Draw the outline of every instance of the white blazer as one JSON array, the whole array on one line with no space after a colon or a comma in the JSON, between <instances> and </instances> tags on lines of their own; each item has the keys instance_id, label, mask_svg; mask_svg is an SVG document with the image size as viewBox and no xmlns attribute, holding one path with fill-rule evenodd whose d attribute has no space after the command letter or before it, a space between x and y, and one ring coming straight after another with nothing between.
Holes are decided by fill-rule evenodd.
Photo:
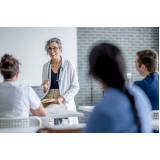
<instances>
[{"instance_id":1,"label":"white blazer","mask_svg":"<svg viewBox=\"0 0 160 160\"><path fill-rule=\"evenodd\" d=\"M72 111L76 111L76 106L74 100L75 95L78 93L79 89L79 84L75 67L73 63L68 60L67 60L62 57L62 62L59 75L59 85L60 95L64 97L65 98L64 105L67 107L65 108ZM41 85L43 90L43 85L44 80L49 79L51 80L51 66L50 64L51 60L43 65L42 79L42 83ZM70 117L69 120L69 124L78 124L78 118L76 117ZM42 99L47 95L50 88L50 86L49 86L47 91L46 91L44 96Z\"/></svg>"}]
</instances>

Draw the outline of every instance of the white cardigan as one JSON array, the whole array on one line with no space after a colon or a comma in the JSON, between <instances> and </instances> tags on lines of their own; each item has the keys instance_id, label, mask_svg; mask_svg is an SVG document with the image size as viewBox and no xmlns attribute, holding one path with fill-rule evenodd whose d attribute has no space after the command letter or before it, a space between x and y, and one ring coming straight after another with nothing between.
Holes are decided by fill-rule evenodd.
<instances>
[{"instance_id":1,"label":"white cardigan","mask_svg":"<svg viewBox=\"0 0 160 160\"><path fill-rule=\"evenodd\" d=\"M59 85L60 95L64 97L65 99L64 104L68 110L75 111L76 111L76 108L74 100L75 95L78 93L79 89L79 84L75 67L73 63L68 60L67 60L62 57L62 62L59 75ZM42 82L43 84L44 80L49 79L51 80L51 72L50 61L46 63L43 66L42 78ZM76 117L70 117L69 120L69 124L78 124L78 118ZM46 96L50 88L50 85L45 93L44 97L42 99ZM42 89L43 91L43 86L41 83ZM48 75L49 72L49 77Z\"/></svg>"}]
</instances>

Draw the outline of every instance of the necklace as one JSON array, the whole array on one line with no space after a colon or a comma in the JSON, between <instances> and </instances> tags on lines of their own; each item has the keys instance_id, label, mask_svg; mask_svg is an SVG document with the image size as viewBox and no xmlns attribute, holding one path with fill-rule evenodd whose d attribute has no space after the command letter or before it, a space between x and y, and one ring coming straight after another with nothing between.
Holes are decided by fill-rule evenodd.
<instances>
[{"instance_id":1,"label":"necklace","mask_svg":"<svg viewBox=\"0 0 160 160\"><path fill-rule=\"evenodd\" d=\"M57 66L61 66L61 61L62 61L62 59L60 60L60 63ZM54 64L51 63L51 67L54 67ZM60 65L59 65L60 64Z\"/></svg>"}]
</instances>

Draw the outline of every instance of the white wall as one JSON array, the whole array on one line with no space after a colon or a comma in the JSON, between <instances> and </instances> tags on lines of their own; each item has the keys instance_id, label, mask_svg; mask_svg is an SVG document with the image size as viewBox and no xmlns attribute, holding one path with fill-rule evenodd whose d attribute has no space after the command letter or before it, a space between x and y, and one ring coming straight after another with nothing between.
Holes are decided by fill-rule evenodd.
<instances>
[{"instance_id":1,"label":"white wall","mask_svg":"<svg viewBox=\"0 0 160 160\"><path fill-rule=\"evenodd\" d=\"M0 28L0 58L6 53L11 54L16 58L23 64L20 68L20 73L19 78L17 82L21 84L33 86L40 86L41 84L42 70L43 64L49 60L50 59L49 55L47 55L44 49L47 40L51 38L57 37L61 39L63 48L62 56L67 59L73 62L75 62L74 63L77 69L77 31L76 27L44 27L46 28L38 27L25 28L21 27L21 28L15 27L17 28ZM0 82L2 82L3 78L0 74Z\"/></svg>"}]
</instances>

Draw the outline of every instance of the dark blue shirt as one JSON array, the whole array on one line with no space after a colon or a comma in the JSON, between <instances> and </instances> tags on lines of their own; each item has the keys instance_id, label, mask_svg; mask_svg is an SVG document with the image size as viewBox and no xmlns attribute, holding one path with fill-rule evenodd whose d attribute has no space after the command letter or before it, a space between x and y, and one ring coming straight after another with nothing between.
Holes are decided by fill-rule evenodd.
<instances>
[{"instance_id":1,"label":"dark blue shirt","mask_svg":"<svg viewBox=\"0 0 160 160\"><path fill-rule=\"evenodd\" d=\"M149 99L152 105L152 109L155 110L159 110L159 73L151 73L150 75L145 78L141 81L135 81L134 84L136 84L138 86L145 92Z\"/></svg>"},{"instance_id":2,"label":"dark blue shirt","mask_svg":"<svg viewBox=\"0 0 160 160\"><path fill-rule=\"evenodd\" d=\"M102 100L96 104L94 110L90 113L87 124L83 131L81 132L90 133L108 133L106 132L113 133L131 133L140 132L140 128L136 120L136 115L133 107L129 99L126 94L125 94L121 91L115 88L111 87L109 87L106 92ZM134 85L132 87L128 87L130 94L134 96L136 107L140 120L141 126L141 130L143 133L148 132L153 132L150 120L151 105L148 98L144 92L138 87Z\"/></svg>"},{"instance_id":3,"label":"dark blue shirt","mask_svg":"<svg viewBox=\"0 0 160 160\"><path fill-rule=\"evenodd\" d=\"M50 89L59 89L59 85L57 80L59 80L59 76L60 70L57 70L59 71L55 74L52 70L51 68L51 84ZM57 74L58 72L58 76Z\"/></svg>"}]
</instances>

